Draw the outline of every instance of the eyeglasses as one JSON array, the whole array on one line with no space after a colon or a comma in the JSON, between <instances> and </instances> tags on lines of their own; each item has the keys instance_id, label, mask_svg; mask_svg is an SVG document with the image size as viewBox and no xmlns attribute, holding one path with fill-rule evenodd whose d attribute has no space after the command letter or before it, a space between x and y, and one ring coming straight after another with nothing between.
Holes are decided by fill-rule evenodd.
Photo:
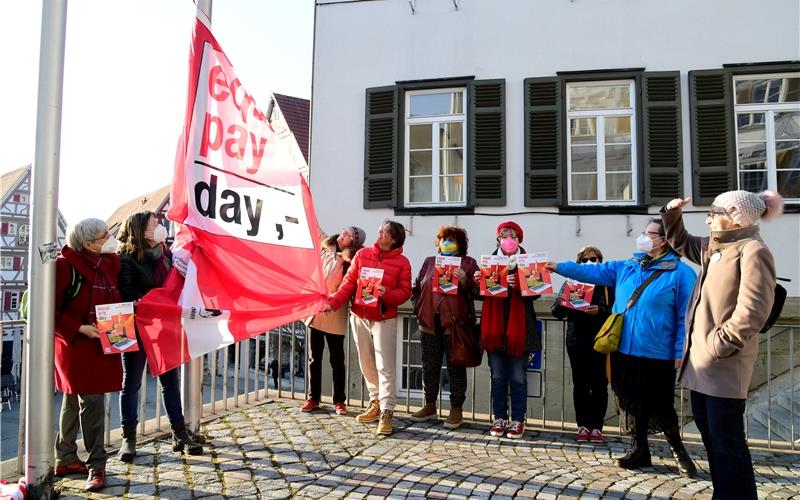
<instances>
[{"instance_id":1,"label":"eyeglasses","mask_svg":"<svg viewBox=\"0 0 800 500\"><path fill-rule=\"evenodd\" d=\"M661 233L652 231L643 231L641 234L643 235L652 236L656 238L665 236Z\"/></svg>"},{"instance_id":2,"label":"eyeglasses","mask_svg":"<svg viewBox=\"0 0 800 500\"><path fill-rule=\"evenodd\" d=\"M580 262L583 263L592 262L596 262L599 260L598 258L593 256L594 257L585 257L580 259Z\"/></svg>"},{"instance_id":3,"label":"eyeglasses","mask_svg":"<svg viewBox=\"0 0 800 500\"><path fill-rule=\"evenodd\" d=\"M729 216L729 213L724 208L718 207L712 207L708 213L708 217L712 218L720 216Z\"/></svg>"},{"instance_id":4,"label":"eyeglasses","mask_svg":"<svg viewBox=\"0 0 800 500\"><path fill-rule=\"evenodd\" d=\"M103 236L96 238L95 238L90 241L94 242L110 238L110 233L108 230Z\"/></svg>"},{"instance_id":5,"label":"eyeglasses","mask_svg":"<svg viewBox=\"0 0 800 500\"><path fill-rule=\"evenodd\" d=\"M383 226L379 226L377 229L377 230L379 234L384 233L389 234L389 229Z\"/></svg>"}]
</instances>

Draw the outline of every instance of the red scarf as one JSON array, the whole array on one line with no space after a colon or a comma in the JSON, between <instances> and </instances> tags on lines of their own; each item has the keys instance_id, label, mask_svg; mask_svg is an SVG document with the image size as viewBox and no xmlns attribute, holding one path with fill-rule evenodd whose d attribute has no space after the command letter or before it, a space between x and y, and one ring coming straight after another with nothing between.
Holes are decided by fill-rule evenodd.
<instances>
[{"instance_id":1,"label":"red scarf","mask_svg":"<svg viewBox=\"0 0 800 500\"><path fill-rule=\"evenodd\" d=\"M526 330L526 321L524 303L519 292L517 283L514 288L509 290L510 297L502 298L486 298L483 303L481 323L482 341L482 346L488 353L500 349L505 348L510 356L520 356L525 352ZM509 314L507 319L504 313L504 304L506 300L510 300Z\"/></svg>"},{"instance_id":2,"label":"red scarf","mask_svg":"<svg viewBox=\"0 0 800 500\"><path fill-rule=\"evenodd\" d=\"M120 302L121 298L117 286L119 273L121 266L119 258L116 254L99 254L85 249L78 252L65 245L61 251L62 255L77 272L85 278L82 286L91 286L90 310L88 312L88 319L90 325L96 321L95 305L100 305Z\"/></svg>"}]
</instances>

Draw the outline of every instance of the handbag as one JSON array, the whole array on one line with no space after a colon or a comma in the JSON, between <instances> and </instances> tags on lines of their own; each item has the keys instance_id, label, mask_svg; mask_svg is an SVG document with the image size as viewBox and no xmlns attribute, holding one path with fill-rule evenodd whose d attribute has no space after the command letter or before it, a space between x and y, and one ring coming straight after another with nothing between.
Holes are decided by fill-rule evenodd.
<instances>
[{"instance_id":1,"label":"handbag","mask_svg":"<svg viewBox=\"0 0 800 500\"><path fill-rule=\"evenodd\" d=\"M482 361L482 351L480 343L480 325L472 321L463 322L465 321L454 320L450 341L451 345L449 362L456 366L467 367L475 367L480 365Z\"/></svg>"},{"instance_id":2,"label":"handbag","mask_svg":"<svg viewBox=\"0 0 800 500\"><path fill-rule=\"evenodd\" d=\"M594 350L601 353L608 353L615 352L618 348L624 320L624 315L633 305L647 286L668 269L657 269L635 290L622 313L612 313L606 320L598 332L595 337Z\"/></svg>"}]
</instances>

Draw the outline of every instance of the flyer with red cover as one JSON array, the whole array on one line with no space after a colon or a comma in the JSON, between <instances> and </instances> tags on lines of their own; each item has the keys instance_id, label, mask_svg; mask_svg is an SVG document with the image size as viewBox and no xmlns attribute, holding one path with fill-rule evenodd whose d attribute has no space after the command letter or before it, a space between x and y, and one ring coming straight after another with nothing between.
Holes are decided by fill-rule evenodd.
<instances>
[{"instance_id":1,"label":"flyer with red cover","mask_svg":"<svg viewBox=\"0 0 800 500\"><path fill-rule=\"evenodd\" d=\"M139 351L134 324L134 311L133 302L95 305L97 328L100 332L100 340L104 354L117 354L125 352Z\"/></svg>"},{"instance_id":2,"label":"flyer with red cover","mask_svg":"<svg viewBox=\"0 0 800 500\"><path fill-rule=\"evenodd\" d=\"M456 269L460 268L461 264L461 257L455 256L450 256L436 255L435 260L433 292L441 294L457 295L458 291L459 280L455 277L454 273Z\"/></svg>"},{"instance_id":3,"label":"flyer with red cover","mask_svg":"<svg viewBox=\"0 0 800 500\"><path fill-rule=\"evenodd\" d=\"M550 271L546 268L547 254L543 252L538 253L518 254L518 279L522 296L537 296L549 293L553 293L552 281Z\"/></svg>"},{"instance_id":4,"label":"flyer with red cover","mask_svg":"<svg viewBox=\"0 0 800 500\"><path fill-rule=\"evenodd\" d=\"M381 282L384 270L376 268L362 267L360 271L354 304L370 307L378 307L378 302L377 289Z\"/></svg>"},{"instance_id":5,"label":"flyer with red cover","mask_svg":"<svg viewBox=\"0 0 800 500\"><path fill-rule=\"evenodd\" d=\"M480 263L481 276L480 283L480 295L491 297L508 297L508 256L504 255L482 255Z\"/></svg>"},{"instance_id":6,"label":"flyer with red cover","mask_svg":"<svg viewBox=\"0 0 800 500\"><path fill-rule=\"evenodd\" d=\"M574 280L568 279L565 284L562 297L565 307L580 310L590 307L595 285L579 282Z\"/></svg>"}]
</instances>

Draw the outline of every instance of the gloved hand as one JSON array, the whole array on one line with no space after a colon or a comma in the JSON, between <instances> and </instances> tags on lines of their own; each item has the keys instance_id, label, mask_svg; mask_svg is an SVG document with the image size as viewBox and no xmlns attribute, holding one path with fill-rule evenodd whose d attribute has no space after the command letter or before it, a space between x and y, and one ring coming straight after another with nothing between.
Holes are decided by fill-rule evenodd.
<instances>
[{"instance_id":1,"label":"gloved hand","mask_svg":"<svg viewBox=\"0 0 800 500\"><path fill-rule=\"evenodd\" d=\"M173 251L172 258L172 263L173 265L184 278L188 269L188 265L190 258L190 253L186 250L182 249L178 249Z\"/></svg>"}]
</instances>

